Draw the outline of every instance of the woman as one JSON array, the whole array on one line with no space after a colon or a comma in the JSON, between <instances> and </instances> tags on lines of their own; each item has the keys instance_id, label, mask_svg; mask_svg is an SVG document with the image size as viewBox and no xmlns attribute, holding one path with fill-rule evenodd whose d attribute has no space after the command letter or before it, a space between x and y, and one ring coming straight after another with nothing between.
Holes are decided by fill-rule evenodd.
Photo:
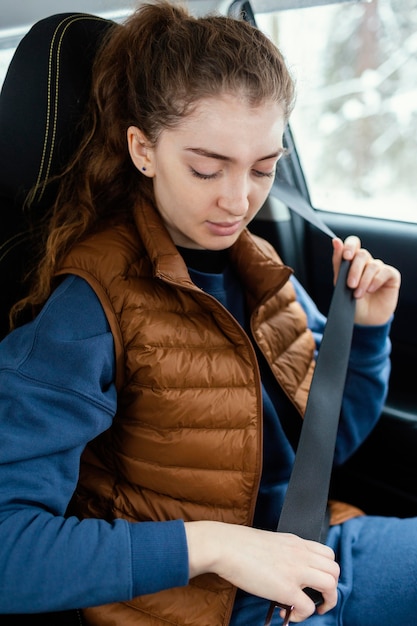
<instances>
[{"instance_id":1,"label":"woman","mask_svg":"<svg viewBox=\"0 0 417 626\"><path fill-rule=\"evenodd\" d=\"M382 568L374 550L354 552L363 537L393 536L397 521L371 520L349 510L332 524L327 546L274 532L294 457L278 416L303 413L314 364L314 334L321 335L325 320L270 246L245 230L269 194L278 160L283 156L282 135L294 102L293 83L280 53L266 37L246 23L219 17L192 19L184 10L165 4L143 6L124 25L115 27L98 57L86 133L81 150L62 178L43 257L30 296L14 308L14 317L27 308L39 312L32 322L15 329L4 341L0 350L2 495L0 503L2 584L0 613L27 613L82 608L86 624L182 624L202 626L264 624L270 600L293 606L291 621L300 623L316 611L304 587L320 590L325 601L310 620L322 624L390 624L394 616L387 603L379 606L381 617L359 615L378 605L378 595L370 599L350 578L360 572L373 580ZM389 367L389 324L397 301L400 278L397 270L373 259L355 237L333 241L335 276L342 258L353 260L347 281L357 299L356 323L335 460L340 464L354 451L376 423L385 397ZM403 563L416 561L408 547L410 532L404 522L400 546L392 547ZM401 618L406 624L413 603L406 598ZM339 571L335 551L343 569L338 591Z\"/></svg>"}]
</instances>

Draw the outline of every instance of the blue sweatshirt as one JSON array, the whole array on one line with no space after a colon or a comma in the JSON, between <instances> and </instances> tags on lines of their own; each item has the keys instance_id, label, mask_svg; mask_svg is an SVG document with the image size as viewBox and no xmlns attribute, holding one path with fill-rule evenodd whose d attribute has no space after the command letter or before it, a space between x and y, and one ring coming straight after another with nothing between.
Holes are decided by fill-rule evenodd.
<instances>
[{"instance_id":1,"label":"blue sweatshirt","mask_svg":"<svg viewBox=\"0 0 417 626\"><path fill-rule=\"evenodd\" d=\"M80 456L86 444L110 426L116 410L117 398L114 383L115 366L112 336L102 308L94 292L82 279L70 276L58 287L35 320L9 334L0 345L0 613L32 613L98 605L188 584L188 555L183 521L130 523L124 520L107 521L92 519L64 518L66 507L77 484ZM355 328L343 406L342 419L335 462L343 462L365 438L378 419L385 397L389 371L389 324L384 326ZM272 527L277 519L294 455L280 424L276 412L289 409L261 361L264 392L264 469L255 522L262 527ZM238 285L232 274L227 272L208 276L192 271L194 281L205 281L205 288L222 302L246 327ZM294 280L299 301L307 313L309 324L319 343L325 320L301 286Z\"/></svg>"}]
</instances>

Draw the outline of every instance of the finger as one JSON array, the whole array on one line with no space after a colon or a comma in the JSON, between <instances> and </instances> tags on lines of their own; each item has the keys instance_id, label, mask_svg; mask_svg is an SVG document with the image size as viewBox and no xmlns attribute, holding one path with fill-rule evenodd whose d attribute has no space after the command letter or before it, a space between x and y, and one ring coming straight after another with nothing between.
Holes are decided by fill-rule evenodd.
<instances>
[{"instance_id":1,"label":"finger","mask_svg":"<svg viewBox=\"0 0 417 626\"><path fill-rule=\"evenodd\" d=\"M308 618L315 613L316 609L314 603L309 599L307 603L302 596L299 597L295 596L296 605L293 605L290 616L290 623L302 622ZM280 615L283 620L286 618L287 611L283 609L280 610ZM308 600L308 596L303 593L303 594Z\"/></svg>"},{"instance_id":2,"label":"finger","mask_svg":"<svg viewBox=\"0 0 417 626\"><path fill-rule=\"evenodd\" d=\"M294 595L294 604L291 613L291 622L299 622L307 619L317 611L318 613L323 614L335 607L337 603L337 589L333 585L331 591L323 593L324 603L318 608L305 592L300 590L300 593ZM284 618L286 611L280 611L281 617Z\"/></svg>"},{"instance_id":3,"label":"finger","mask_svg":"<svg viewBox=\"0 0 417 626\"><path fill-rule=\"evenodd\" d=\"M364 273L367 268L369 268L368 272L366 276L369 281L372 276L369 272L369 270L374 272L380 269L378 262L374 263L374 260L368 250L361 248L355 254L350 263L350 266L347 278L347 285L352 289L356 289L362 281L364 277Z\"/></svg>"},{"instance_id":4,"label":"finger","mask_svg":"<svg viewBox=\"0 0 417 626\"><path fill-rule=\"evenodd\" d=\"M365 266L355 286L353 279L351 285L348 285L354 289L353 295L357 298L360 298L367 293L373 293L379 289L386 281L388 277L388 273L384 271L384 266L383 262L377 259L371 259Z\"/></svg>"},{"instance_id":5,"label":"finger","mask_svg":"<svg viewBox=\"0 0 417 626\"><path fill-rule=\"evenodd\" d=\"M323 604L319 607L321 615L335 607L337 600L337 585L340 572L339 567L336 562L330 563L324 563L324 570L320 571L315 567L306 572L305 583L300 586L297 590L293 590L291 603L292 601L294 608L290 621L301 621L314 613L316 609L316 605L309 595L304 591L308 587L321 593L323 597Z\"/></svg>"},{"instance_id":6,"label":"finger","mask_svg":"<svg viewBox=\"0 0 417 626\"><path fill-rule=\"evenodd\" d=\"M382 260L374 259L373 262L375 271L372 276L367 277L368 284L367 289L367 293L373 293L377 291L382 287L399 289L401 282L401 274L397 269L385 264Z\"/></svg>"},{"instance_id":7,"label":"finger","mask_svg":"<svg viewBox=\"0 0 417 626\"><path fill-rule=\"evenodd\" d=\"M318 574L322 574L326 576L330 576L334 581L328 580L329 584L337 584L340 574L340 567L338 563L334 560L334 553L330 559L327 555L315 555L314 559L310 565L311 568ZM322 591L321 587L317 590Z\"/></svg>"},{"instance_id":8,"label":"finger","mask_svg":"<svg viewBox=\"0 0 417 626\"><path fill-rule=\"evenodd\" d=\"M306 540L305 544L306 543L310 551L319 555L321 555L334 562L335 558L335 553L332 548L322 543L311 540Z\"/></svg>"},{"instance_id":9,"label":"finger","mask_svg":"<svg viewBox=\"0 0 417 626\"><path fill-rule=\"evenodd\" d=\"M332 240L333 248L333 255L332 259L334 278L334 284L336 284L337 279L341 263L343 259L350 261L352 261L360 249L361 243L359 238L355 236L349 236L343 241L339 238L335 238Z\"/></svg>"},{"instance_id":10,"label":"finger","mask_svg":"<svg viewBox=\"0 0 417 626\"><path fill-rule=\"evenodd\" d=\"M343 250L344 248L342 240L339 238L334 238L332 241L333 249L333 253L332 260L334 276L334 281L336 281L340 266L342 260Z\"/></svg>"},{"instance_id":11,"label":"finger","mask_svg":"<svg viewBox=\"0 0 417 626\"><path fill-rule=\"evenodd\" d=\"M361 248L361 243L360 238L354 235L349 235L351 236L346 237L343 243L343 248L342 255L344 259L349 260L353 259L357 253Z\"/></svg>"},{"instance_id":12,"label":"finger","mask_svg":"<svg viewBox=\"0 0 417 626\"><path fill-rule=\"evenodd\" d=\"M325 610L333 607L336 599L337 584L339 577L339 570L338 566L332 571L313 571L309 577L310 582L308 586L316 591L320 592L323 597L323 603L319 606L323 606ZM311 598L314 604L314 598L312 595Z\"/></svg>"}]
</instances>

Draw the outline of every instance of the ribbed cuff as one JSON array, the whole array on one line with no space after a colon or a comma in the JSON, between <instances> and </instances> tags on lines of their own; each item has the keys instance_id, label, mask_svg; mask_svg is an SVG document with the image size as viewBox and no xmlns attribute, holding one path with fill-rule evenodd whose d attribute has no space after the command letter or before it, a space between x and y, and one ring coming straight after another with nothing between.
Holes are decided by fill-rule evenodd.
<instances>
[{"instance_id":1,"label":"ribbed cuff","mask_svg":"<svg viewBox=\"0 0 417 626\"><path fill-rule=\"evenodd\" d=\"M187 585L189 576L188 551L184 524L182 520L163 522L140 522L129 525L132 539L132 582L133 596L153 593L164 589Z\"/></svg>"}]
</instances>

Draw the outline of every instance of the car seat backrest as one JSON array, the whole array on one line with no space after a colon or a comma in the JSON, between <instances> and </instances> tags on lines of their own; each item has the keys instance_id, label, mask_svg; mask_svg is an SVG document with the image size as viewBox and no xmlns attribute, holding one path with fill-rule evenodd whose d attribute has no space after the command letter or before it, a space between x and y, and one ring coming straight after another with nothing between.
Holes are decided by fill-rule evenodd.
<instances>
[{"instance_id":1,"label":"car seat backrest","mask_svg":"<svg viewBox=\"0 0 417 626\"><path fill-rule=\"evenodd\" d=\"M77 13L62 13L42 20L33 26L18 46L9 67L0 96L0 339L8 331L8 315L10 306L26 293L23 278L34 263L33 245L42 223L42 219L53 201L56 188L52 185L45 188L45 180L59 172L76 149L80 139L79 123L89 95L92 62L102 37L114 22L92 15ZM25 201L29 193L33 199L30 208L25 208Z\"/></svg>"}]
</instances>

